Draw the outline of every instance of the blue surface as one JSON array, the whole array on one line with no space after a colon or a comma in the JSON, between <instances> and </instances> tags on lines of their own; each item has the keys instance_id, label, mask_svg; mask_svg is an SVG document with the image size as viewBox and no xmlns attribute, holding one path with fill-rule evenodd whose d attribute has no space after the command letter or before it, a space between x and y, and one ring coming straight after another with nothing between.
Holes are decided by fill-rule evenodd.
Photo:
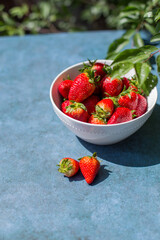
<instances>
[{"instance_id":1,"label":"blue surface","mask_svg":"<svg viewBox=\"0 0 160 240\"><path fill-rule=\"evenodd\" d=\"M104 31L98 32L74 33L69 34L65 33L52 35L17 37L6 37L0 38L0 240L97 240L101 239L114 240L160 240L160 234L160 129L159 125L160 119L160 98L158 102L152 116L138 132L123 142L110 146L98 146L86 143L75 136L62 124L53 111L49 98L49 89L53 78L66 67L87 59L103 59L106 55L107 48L113 40L122 35L121 31ZM76 176L68 179L58 172L56 164L64 157L71 157L76 159L82 156L91 154L97 151L102 167L92 186L88 186L80 173Z\"/></svg>"}]
</instances>

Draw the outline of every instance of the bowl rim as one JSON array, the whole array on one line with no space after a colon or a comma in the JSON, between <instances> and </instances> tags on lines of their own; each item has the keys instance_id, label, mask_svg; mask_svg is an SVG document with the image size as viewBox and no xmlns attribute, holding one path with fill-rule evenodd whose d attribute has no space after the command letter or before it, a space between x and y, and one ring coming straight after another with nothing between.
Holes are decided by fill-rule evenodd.
<instances>
[{"instance_id":1,"label":"bowl rim","mask_svg":"<svg viewBox=\"0 0 160 240\"><path fill-rule=\"evenodd\" d=\"M50 100L54 108L62 115L71 121L81 124L85 126L95 127L95 126L100 128L105 127L112 127L122 125L129 124L138 121L150 112L155 107L157 100L158 96L157 87L155 87L151 90L153 91L154 89L155 93L154 98L154 102L151 108L144 113L144 114L139 117L126 122L119 123L115 124L104 124L106 125L100 124L91 124L87 122L83 122L70 117L62 112L57 106L53 100L52 95L52 90L54 85L56 81L62 74L71 69L83 64L84 63L89 63L89 61L83 61L85 62L80 62L70 66L66 68L57 75L53 80L51 84L50 89L49 96L50 94ZM113 60L105 59L97 59L96 61L98 62L105 63L105 62L109 64L113 62ZM130 72L132 70L131 68ZM90 60L93 61L95 60Z\"/></svg>"}]
</instances>

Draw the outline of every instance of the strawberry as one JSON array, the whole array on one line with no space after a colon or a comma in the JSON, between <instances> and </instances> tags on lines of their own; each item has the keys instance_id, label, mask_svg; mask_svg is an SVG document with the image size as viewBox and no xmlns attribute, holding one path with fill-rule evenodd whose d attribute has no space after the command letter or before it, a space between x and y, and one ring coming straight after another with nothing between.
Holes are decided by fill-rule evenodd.
<instances>
[{"instance_id":1,"label":"strawberry","mask_svg":"<svg viewBox=\"0 0 160 240\"><path fill-rule=\"evenodd\" d=\"M61 108L63 113L64 113L70 117L80 121L87 122L87 121L89 117L89 115L86 108L82 103L78 103L74 101L71 101L67 100L63 102Z\"/></svg>"},{"instance_id":2,"label":"strawberry","mask_svg":"<svg viewBox=\"0 0 160 240\"><path fill-rule=\"evenodd\" d=\"M114 96L118 96L122 90L123 88L123 82L122 80L117 78L113 79L110 78L112 77L106 76L102 79L101 85L102 95L105 97Z\"/></svg>"},{"instance_id":3,"label":"strawberry","mask_svg":"<svg viewBox=\"0 0 160 240\"><path fill-rule=\"evenodd\" d=\"M93 65L91 69L95 71L94 75L96 76L94 77L99 76L101 77L101 80L106 74L104 70L105 64L101 63L97 63L93 64Z\"/></svg>"},{"instance_id":4,"label":"strawberry","mask_svg":"<svg viewBox=\"0 0 160 240\"><path fill-rule=\"evenodd\" d=\"M88 122L88 123L93 124L99 124L103 125L107 124L106 120L100 117L96 114L92 114L89 119Z\"/></svg>"},{"instance_id":5,"label":"strawberry","mask_svg":"<svg viewBox=\"0 0 160 240\"><path fill-rule=\"evenodd\" d=\"M124 87L126 88L124 89L128 89L130 85L130 82L128 78L124 77L122 79Z\"/></svg>"},{"instance_id":6,"label":"strawberry","mask_svg":"<svg viewBox=\"0 0 160 240\"><path fill-rule=\"evenodd\" d=\"M135 92L139 94L143 94L143 90L141 89L137 80L133 78L130 80L130 89L131 89Z\"/></svg>"},{"instance_id":7,"label":"strawberry","mask_svg":"<svg viewBox=\"0 0 160 240\"><path fill-rule=\"evenodd\" d=\"M112 100L110 99L106 99L108 98L104 99L103 99L96 104L96 113L99 117L103 118L107 118L111 116L114 110L114 104Z\"/></svg>"},{"instance_id":8,"label":"strawberry","mask_svg":"<svg viewBox=\"0 0 160 240\"><path fill-rule=\"evenodd\" d=\"M73 82L68 76L68 79L63 80L60 84L58 88L59 92L62 96L63 98L68 99L68 97L69 91Z\"/></svg>"},{"instance_id":9,"label":"strawberry","mask_svg":"<svg viewBox=\"0 0 160 240\"><path fill-rule=\"evenodd\" d=\"M118 103L121 107L125 107L130 109L131 110L135 110L137 106L138 100L138 94L135 93L135 92L128 89L127 90L121 93L119 99L118 98Z\"/></svg>"},{"instance_id":10,"label":"strawberry","mask_svg":"<svg viewBox=\"0 0 160 240\"><path fill-rule=\"evenodd\" d=\"M86 156L81 158L79 163L80 169L87 183L90 184L92 183L100 168L100 163L97 159L97 154L95 153L94 152L92 156Z\"/></svg>"},{"instance_id":11,"label":"strawberry","mask_svg":"<svg viewBox=\"0 0 160 240\"><path fill-rule=\"evenodd\" d=\"M138 91L138 89L134 84L130 83L129 88L133 91L137 93Z\"/></svg>"},{"instance_id":12,"label":"strawberry","mask_svg":"<svg viewBox=\"0 0 160 240\"><path fill-rule=\"evenodd\" d=\"M94 72L94 76L95 78L99 78L101 80L106 74L106 67L109 66L102 63L99 63L95 61L90 61L89 59L89 64L84 64L86 63L82 64L85 66L81 69L79 70L82 72L87 72L89 69L89 71L93 71ZM100 81L98 81L96 85L96 87L94 93L94 94L99 95L101 91L100 86Z\"/></svg>"},{"instance_id":13,"label":"strawberry","mask_svg":"<svg viewBox=\"0 0 160 240\"><path fill-rule=\"evenodd\" d=\"M138 117L144 114L147 110L147 101L145 97L139 94L138 95L138 101L137 106L134 113L136 116L137 117Z\"/></svg>"},{"instance_id":14,"label":"strawberry","mask_svg":"<svg viewBox=\"0 0 160 240\"><path fill-rule=\"evenodd\" d=\"M123 107L118 107L110 118L107 124L115 124L129 121L133 119L132 115L132 111L130 109Z\"/></svg>"},{"instance_id":15,"label":"strawberry","mask_svg":"<svg viewBox=\"0 0 160 240\"><path fill-rule=\"evenodd\" d=\"M92 95L96 87L96 82L100 80L99 78L94 79L94 71L89 71L88 69L88 72L82 73L77 76L74 80L69 92L69 97L68 95L69 100L73 100L77 102L82 102L87 98Z\"/></svg>"},{"instance_id":16,"label":"strawberry","mask_svg":"<svg viewBox=\"0 0 160 240\"><path fill-rule=\"evenodd\" d=\"M90 70L94 72L94 77L96 77L100 76L101 80L106 74L105 66L106 67L109 65L104 65L106 64L96 62L96 60L94 61L90 61L89 59L89 64L82 63L84 64L82 65L84 65L82 69L80 69L80 72L88 72L86 71Z\"/></svg>"},{"instance_id":17,"label":"strawberry","mask_svg":"<svg viewBox=\"0 0 160 240\"><path fill-rule=\"evenodd\" d=\"M79 169L79 162L71 158L63 158L57 166L59 166L59 167L58 171L64 174L65 176L70 177L71 177L77 173Z\"/></svg>"},{"instance_id":18,"label":"strawberry","mask_svg":"<svg viewBox=\"0 0 160 240\"><path fill-rule=\"evenodd\" d=\"M95 105L96 105L98 101L100 101L99 97L94 95L93 95L89 97L83 101L83 103L87 109L87 110L89 114L90 115L95 112Z\"/></svg>"}]
</instances>

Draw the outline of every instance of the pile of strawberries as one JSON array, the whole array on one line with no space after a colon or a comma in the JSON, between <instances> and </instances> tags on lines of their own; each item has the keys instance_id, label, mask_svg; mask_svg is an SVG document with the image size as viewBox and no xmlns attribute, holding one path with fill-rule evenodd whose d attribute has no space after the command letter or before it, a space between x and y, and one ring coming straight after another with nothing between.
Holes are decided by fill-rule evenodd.
<instances>
[{"instance_id":1,"label":"pile of strawberries","mask_svg":"<svg viewBox=\"0 0 160 240\"><path fill-rule=\"evenodd\" d=\"M84 68L79 70L81 73L73 80L68 78L61 82L58 89L60 93L64 100L61 106L62 112L70 117L83 122L87 122L91 124L115 124L129 121L142 115L147 111L147 100L143 93L143 90L139 88L138 83L134 78L128 79L126 77L120 78L112 78L112 69L108 65L94 61L94 62L89 61L89 64L84 64Z\"/></svg>"},{"instance_id":2,"label":"pile of strawberries","mask_svg":"<svg viewBox=\"0 0 160 240\"><path fill-rule=\"evenodd\" d=\"M96 152L91 156L85 156L81 158L77 159L80 160L79 162L76 160L72 158L63 158L57 166L59 167L58 171L64 174L65 176L70 177L76 175L79 170L80 169L85 179L88 184L91 184L95 178L100 168L100 163L97 159L97 154Z\"/></svg>"}]
</instances>

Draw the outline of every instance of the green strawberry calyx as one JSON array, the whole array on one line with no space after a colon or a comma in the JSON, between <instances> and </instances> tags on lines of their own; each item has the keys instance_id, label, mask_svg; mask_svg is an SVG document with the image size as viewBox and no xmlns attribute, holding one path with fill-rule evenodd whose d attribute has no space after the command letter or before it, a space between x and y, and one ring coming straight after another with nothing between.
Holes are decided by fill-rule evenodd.
<instances>
[{"instance_id":1,"label":"green strawberry calyx","mask_svg":"<svg viewBox=\"0 0 160 240\"><path fill-rule=\"evenodd\" d=\"M83 68L82 68L78 70L82 73L87 73L87 74L89 78L89 82L92 84L93 84L97 85L99 82L101 78L100 76L96 76L95 78L95 74L96 70L92 69L92 68L95 64L97 60L93 61L90 61L88 58L89 64L83 63Z\"/></svg>"},{"instance_id":2,"label":"green strawberry calyx","mask_svg":"<svg viewBox=\"0 0 160 240\"><path fill-rule=\"evenodd\" d=\"M113 102L115 107L118 107L119 106L118 101L118 97L116 96L108 96L110 97L105 97L102 99L111 99Z\"/></svg>"},{"instance_id":3,"label":"green strawberry calyx","mask_svg":"<svg viewBox=\"0 0 160 240\"><path fill-rule=\"evenodd\" d=\"M135 114L136 110L131 110L132 114L132 118L136 118L138 116Z\"/></svg>"},{"instance_id":4,"label":"green strawberry calyx","mask_svg":"<svg viewBox=\"0 0 160 240\"><path fill-rule=\"evenodd\" d=\"M70 113L71 112L78 109L79 108L83 109L83 110L87 111L87 109L84 104L77 102L76 102L72 100L69 101L73 104L71 104L67 106L66 107L66 112Z\"/></svg>"},{"instance_id":5,"label":"green strawberry calyx","mask_svg":"<svg viewBox=\"0 0 160 240\"><path fill-rule=\"evenodd\" d=\"M96 105L96 113L99 117L103 119L109 117L110 116L110 112L109 111L107 112L102 109L99 105Z\"/></svg>"},{"instance_id":6,"label":"green strawberry calyx","mask_svg":"<svg viewBox=\"0 0 160 240\"><path fill-rule=\"evenodd\" d=\"M97 158L97 152L94 152L92 156L93 158Z\"/></svg>"},{"instance_id":7,"label":"green strawberry calyx","mask_svg":"<svg viewBox=\"0 0 160 240\"><path fill-rule=\"evenodd\" d=\"M63 81L67 80L71 80L69 73L66 78L63 78Z\"/></svg>"},{"instance_id":8,"label":"green strawberry calyx","mask_svg":"<svg viewBox=\"0 0 160 240\"><path fill-rule=\"evenodd\" d=\"M95 64L97 60L92 61L88 59L89 64L83 63L83 68L79 69L80 73L81 71L82 73L87 71L87 70L92 68Z\"/></svg>"},{"instance_id":9,"label":"green strawberry calyx","mask_svg":"<svg viewBox=\"0 0 160 240\"><path fill-rule=\"evenodd\" d=\"M88 156L88 155L77 159L80 160L85 157L89 157L91 159L92 158L96 158L97 160L97 152L94 152L92 156Z\"/></svg>"},{"instance_id":10,"label":"green strawberry calyx","mask_svg":"<svg viewBox=\"0 0 160 240\"><path fill-rule=\"evenodd\" d=\"M96 113L92 113L93 116L101 121L102 121L106 124L107 124L106 117L102 117L100 116Z\"/></svg>"},{"instance_id":11,"label":"green strawberry calyx","mask_svg":"<svg viewBox=\"0 0 160 240\"><path fill-rule=\"evenodd\" d=\"M99 75L95 77L95 71L97 70L88 69L84 72L86 72L89 78L89 83L93 84L98 85L98 84L100 80L101 79Z\"/></svg>"},{"instance_id":12,"label":"green strawberry calyx","mask_svg":"<svg viewBox=\"0 0 160 240\"><path fill-rule=\"evenodd\" d=\"M63 159L61 163L56 166L60 166L59 167L58 171L65 174L69 172L73 167L71 162L68 158L64 158L66 159Z\"/></svg>"},{"instance_id":13,"label":"green strawberry calyx","mask_svg":"<svg viewBox=\"0 0 160 240\"><path fill-rule=\"evenodd\" d=\"M102 70L109 76L111 75L112 69L109 65L106 64L104 65Z\"/></svg>"}]
</instances>

